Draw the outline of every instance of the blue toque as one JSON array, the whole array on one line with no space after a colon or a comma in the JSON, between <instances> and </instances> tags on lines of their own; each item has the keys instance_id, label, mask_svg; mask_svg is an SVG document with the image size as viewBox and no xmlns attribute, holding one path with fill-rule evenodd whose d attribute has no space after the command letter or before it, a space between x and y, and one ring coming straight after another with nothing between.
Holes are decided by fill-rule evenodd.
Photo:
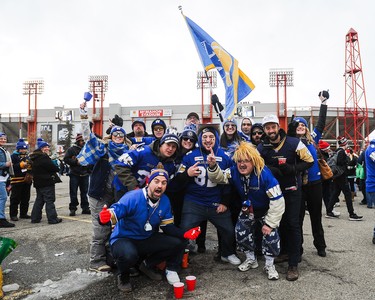
<instances>
[{"instance_id":1,"label":"blue toque","mask_svg":"<svg viewBox=\"0 0 375 300\"><path fill-rule=\"evenodd\" d=\"M299 123L302 123L306 126L304 127L308 127L308 123L307 123L306 119L305 119L302 117L295 117L294 120L295 121Z\"/></svg>"},{"instance_id":2,"label":"blue toque","mask_svg":"<svg viewBox=\"0 0 375 300\"><path fill-rule=\"evenodd\" d=\"M164 134L162 138L160 140L160 144L159 144L160 146L165 143L169 143L173 142L174 143L178 146L179 146L179 140L177 136L178 135L172 134Z\"/></svg>"},{"instance_id":3,"label":"blue toque","mask_svg":"<svg viewBox=\"0 0 375 300\"><path fill-rule=\"evenodd\" d=\"M16 148L17 150L24 149L28 149L28 145L25 143L24 139L20 138L16 144Z\"/></svg>"},{"instance_id":4,"label":"blue toque","mask_svg":"<svg viewBox=\"0 0 375 300\"><path fill-rule=\"evenodd\" d=\"M111 135L115 132L122 132L124 135L125 137L126 133L125 131L122 127L118 126L113 126L110 132L110 136Z\"/></svg>"},{"instance_id":5,"label":"blue toque","mask_svg":"<svg viewBox=\"0 0 375 300\"><path fill-rule=\"evenodd\" d=\"M41 150L43 148L48 146L49 147L51 146L45 141L41 138L38 138L37 141L37 149Z\"/></svg>"}]
</instances>

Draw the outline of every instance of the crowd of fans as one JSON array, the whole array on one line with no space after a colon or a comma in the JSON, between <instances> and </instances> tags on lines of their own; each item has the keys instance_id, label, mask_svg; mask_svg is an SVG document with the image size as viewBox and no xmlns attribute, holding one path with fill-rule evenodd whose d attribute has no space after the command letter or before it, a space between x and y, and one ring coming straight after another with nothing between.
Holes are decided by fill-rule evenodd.
<instances>
[{"instance_id":1,"label":"crowd of fans","mask_svg":"<svg viewBox=\"0 0 375 300\"><path fill-rule=\"evenodd\" d=\"M70 199L69 215L74 218L80 206L82 214L90 214L92 221L92 237L90 251L90 271L107 272L117 268L119 290L132 291L130 277L142 273L154 280L162 280L161 268L170 284L180 281L178 274L184 252L188 249L202 253L206 251L205 240L207 220L217 229L218 247L215 260L234 265L242 272L258 267L258 257L264 254L265 262L264 270L269 280L280 279L274 264L288 262L287 281L299 279L298 265L303 254L303 224L306 212L310 215L313 243L320 258L327 255L322 218L323 202L326 210L325 217L335 219L341 214L333 209L340 204L338 197L343 192L350 221L361 221L362 217L353 212L353 199L360 191L363 196L360 204L375 208L375 139L359 153L353 152L344 136L337 137L337 149L322 139L326 120L328 91L318 93L321 104L318 122L313 129L303 117L293 117L286 130L282 129L276 115L266 115L260 123L253 123L250 118L242 118L239 129L235 119L226 120L221 124L200 124L199 114L192 112L187 115L184 130L180 133L159 118L152 121L151 134L147 134L145 122L139 118L134 121L128 134L123 127L123 119L117 115L112 119L104 137L99 137L91 132L86 102L80 105L81 131L76 135L74 145L66 150L63 162L68 170ZM5 133L0 132L0 228L13 227L19 219L30 219L31 223L41 223L44 205L48 223L55 224L62 222L55 209L55 184L60 181L61 170L51 158L50 145L42 139L38 139L36 149L30 153L28 145L20 138L12 155L3 146L7 141ZM332 178L322 178L319 160L326 160L332 172ZM36 198L29 216L30 191L32 184L36 190ZM5 205L10 193L9 222L5 214ZM245 261L240 260L237 251L245 252Z\"/></svg>"}]
</instances>

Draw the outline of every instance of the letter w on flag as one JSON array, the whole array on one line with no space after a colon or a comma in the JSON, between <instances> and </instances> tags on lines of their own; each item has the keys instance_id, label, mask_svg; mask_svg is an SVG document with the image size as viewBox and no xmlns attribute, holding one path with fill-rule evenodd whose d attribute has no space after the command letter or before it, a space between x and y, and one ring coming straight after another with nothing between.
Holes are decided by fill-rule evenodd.
<instances>
[{"instance_id":1,"label":"letter w on flag","mask_svg":"<svg viewBox=\"0 0 375 300\"><path fill-rule=\"evenodd\" d=\"M225 103L225 112L224 119L232 119L237 109L237 103L244 99L255 87L253 83L238 67L238 61L208 34L188 17L184 16L204 68L206 72L216 68L223 80L226 92Z\"/></svg>"}]
</instances>

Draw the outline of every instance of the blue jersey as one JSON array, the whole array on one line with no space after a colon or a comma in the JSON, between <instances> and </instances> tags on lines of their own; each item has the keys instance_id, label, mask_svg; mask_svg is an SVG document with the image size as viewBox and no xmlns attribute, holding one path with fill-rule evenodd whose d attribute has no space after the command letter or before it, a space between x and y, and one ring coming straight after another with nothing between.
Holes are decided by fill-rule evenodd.
<instances>
[{"instance_id":1,"label":"blue jersey","mask_svg":"<svg viewBox=\"0 0 375 300\"><path fill-rule=\"evenodd\" d=\"M303 139L302 140L308 149L314 160L314 164L307 170L307 177L308 183L315 182L321 180L321 176L320 169L318 162L318 157L316 147L314 144L308 144L304 141L307 141ZM317 145L322 135L322 133L315 127L311 135L313 139L315 144Z\"/></svg>"},{"instance_id":2,"label":"blue jersey","mask_svg":"<svg viewBox=\"0 0 375 300\"><path fill-rule=\"evenodd\" d=\"M132 144L139 144L148 145L152 143L155 139L155 137L149 136L145 137L130 137L129 139L131 140Z\"/></svg>"},{"instance_id":3,"label":"blue jersey","mask_svg":"<svg viewBox=\"0 0 375 300\"><path fill-rule=\"evenodd\" d=\"M115 176L114 183L116 190L122 190L129 191L128 181L129 179L124 177L128 174L122 174L123 168L130 169L131 177L136 180L136 186L140 187L144 187L146 180L152 169L158 168L162 168L166 170L172 179L176 171L175 163L172 158L167 159L163 160L157 155L155 153L149 145L144 147L139 147L124 154L117 160L115 164L115 168L117 175Z\"/></svg>"},{"instance_id":4,"label":"blue jersey","mask_svg":"<svg viewBox=\"0 0 375 300\"><path fill-rule=\"evenodd\" d=\"M113 212L117 220L115 227L111 235L110 240L111 245L120 238L129 238L138 240L147 239L154 233L159 231L159 227L165 226L169 224L173 224L173 217L169 199L166 195L162 195L158 202L154 204L148 199L146 187L143 189L129 192L122 197L117 203L113 204L110 208ZM146 223L150 225L145 227Z\"/></svg>"},{"instance_id":5,"label":"blue jersey","mask_svg":"<svg viewBox=\"0 0 375 300\"><path fill-rule=\"evenodd\" d=\"M237 166L233 166L225 172L230 172L229 183L235 186L236 190L239 192L242 201L250 200L255 210L260 209L268 209L269 207L270 201L276 201L284 198L283 197L279 183L273 175L271 171L265 166L261 172L259 178L253 171L247 178L239 173Z\"/></svg>"},{"instance_id":6,"label":"blue jersey","mask_svg":"<svg viewBox=\"0 0 375 300\"><path fill-rule=\"evenodd\" d=\"M178 173L182 173L197 162L201 162L198 166L200 171L200 175L190 179L187 185L184 201L193 201L199 204L210 207L214 206L218 206L221 201L222 196L224 192L223 188L227 189L227 187L220 185L218 185L209 180L206 169L207 165L207 158L208 154L203 152L199 147L184 156L181 164ZM215 156L217 162L222 169L226 169L232 166L232 160L226 155L222 149L217 148Z\"/></svg>"}]
</instances>

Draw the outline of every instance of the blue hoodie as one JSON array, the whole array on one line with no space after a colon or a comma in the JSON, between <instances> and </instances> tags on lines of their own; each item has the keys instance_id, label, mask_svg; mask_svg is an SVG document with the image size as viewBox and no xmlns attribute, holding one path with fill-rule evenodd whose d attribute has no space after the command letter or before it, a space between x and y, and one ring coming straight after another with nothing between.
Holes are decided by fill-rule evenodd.
<instances>
[{"instance_id":1,"label":"blue hoodie","mask_svg":"<svg viewBox=\"0 0 375 300\"><path fill-rule=\"evenodd\" d=\"M223 194L229 192L228 186L218 185L212 182L208 179L207 168L207 156L211 153L206 150L202 144L202 133L200 133L198 137L198 147L189 152L184 156L178 172L179 175L185 174L185 178L189 178L188 179L184 201L192 201L208 207L215 207L222 203L223 198ZM213 148L216 158L216 160L221 169L225 170L233 165L231 160L219 146L219 136L216 130L215 132L215 143ZM187 169L198 162L200 162L199 167L201 174L196 177L187 177Z\"/></svg>"}]
</instances>

